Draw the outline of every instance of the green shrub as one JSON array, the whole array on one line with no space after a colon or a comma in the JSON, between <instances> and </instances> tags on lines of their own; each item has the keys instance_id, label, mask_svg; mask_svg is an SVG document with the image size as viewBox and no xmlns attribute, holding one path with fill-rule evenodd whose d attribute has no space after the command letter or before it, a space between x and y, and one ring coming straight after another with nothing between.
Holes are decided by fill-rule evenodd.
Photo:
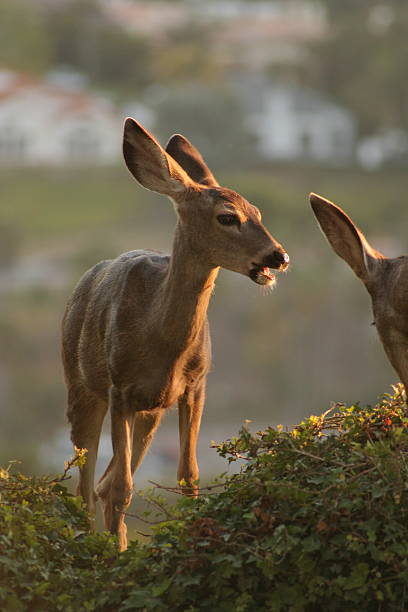
<instances>
[{"instance_id":1,"label":"green shrub","mask_svg":"<svg viewBox=\"0 0 408 612\"><path fill-rule=\"evenodd\" d=\"M133 610L150 611L272 612L358 611L388 612L408 610L408 463L408 413L401 386L374 407L346 406L338 405L321 416L309 418L289 432L278 426L253 435L244 427L238 436L218 446L218 452L232 462L243 462L240 472L223 478L223 482L201 491L198 499L182 498L173 507L165 506L167 520L154 527L153 537L145 544L132 542L125 553L116 554L114 537L87 533L88 519L78 499L69 495L57 480L31 479L2 472L0 482L0 610L94 610L105 612ZM155 494L155 505L163 506Z\"/></svg>"},{"instance_id":2,"label":"green shrub","mask_svg":"<svg viewBox=\"0 0 408 612\"><path fill-rule=\"evenodd\" d=\"M131 545L112 570L113 587L102 604L104 610L241 611L307 611L408 610L408 505L407 488L408 418L401 388L397 388L393 397L388 396L374 408L336 406L334 416L331 411L320 417L311 417L290 432L271 428L254 436L243 428L239 436L219 446L218 451L230 461L241 460L245 463L240 473L227 478L221 493L214 488L197 500L182 500L174 512L173 519L161 525L147 546Z\"/></svg>"},{"instance_id":3,"label":"green shrub","mask_svg":"<svg viewBox=\"0 0 408 612\"><path fill-rule=\"evenodd\" d=\"M89 521L80 499L69 494L61 483L64 477L51 480L47 477L31 478L2 469L0 473L0 609L5 612L36 611L59 611L94 610L98 584L103 580L112 559L117 556L114 537L104 534L89 534Z\"/></svg>"}]
</instances>

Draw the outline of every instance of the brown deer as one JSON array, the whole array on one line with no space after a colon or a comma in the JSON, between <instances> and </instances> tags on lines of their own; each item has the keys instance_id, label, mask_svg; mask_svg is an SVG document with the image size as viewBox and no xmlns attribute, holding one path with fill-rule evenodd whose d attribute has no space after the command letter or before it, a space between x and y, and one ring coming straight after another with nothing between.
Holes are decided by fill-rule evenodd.
<instances>
[{"instance_id":1,"label":"brown deer","mask_svg":"<svg viewBox=\"0 0 408 612\"><path fill-rule=\"evenodd\" d=\"M310 197L310 202L321 228L335 252L348 263L355 273L362 281L371 297L375 324L386 353L392 365L398 374L407 391L408 389L408 257L388 258L370 246L366 238L342 209L319 195L312 193Z\"/></svg>"},{"instance_id":2,"label":"brown deer","mask_svg":"<svg viewBox=\"0 0 408 612\"><path fill-rule=\"evenodd\" d=\"M116 259L98 263L82 277L67 305L63 321L63 358L68 395L68 416L71 426L71 439L76 447L87 449L87 461L81 469L78 490L92 515L98 496L102 501L106 528L119 537L119 546L122 551L127 544L124 514L131 501L133 485L132 476L144 457L164 412L177 401L179 413L180 453L178 476L185 493L195 495L198 473L196 446L204 400L206 376L210 365L210 339L206 312L220 266L242 274L260 285L271 285L276 281L272 269L285 270L290 258L263 225L259 210L234 191L220 186L194 146L181 135L174 135L164 150L151 134L131 118L125 121L123 149L125 161L130 172L144 188L169 196L178 215L171 257L149 250L138 250L123 254ZM108 406L110 410L113 456L94 493L94 471L101 428Z\"/></svg>"}]
</instances>

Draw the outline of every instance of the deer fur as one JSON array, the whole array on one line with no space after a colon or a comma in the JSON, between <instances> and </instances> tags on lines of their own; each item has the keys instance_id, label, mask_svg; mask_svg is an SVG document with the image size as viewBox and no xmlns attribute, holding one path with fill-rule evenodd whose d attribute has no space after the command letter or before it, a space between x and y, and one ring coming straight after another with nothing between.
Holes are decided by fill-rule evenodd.
<instances>
[{"instance_id":1,"label":"deer fur","mask_svg":"<svg viewBox=\"0 0 408 612\"><path fill-rule=\"evenodd\" d=\"M388 258L371 246L363 234L354 224L348 215L339 207L322 197L313 193L310 196L310 202L321 228L335 252L346 261L363 283L371 297L375 324L380 338L389 359L404 385L408 391L408 256Z\"/></svg>"},{"instance_id":2,"label":"deer fur","mask_svg":"<svg viewBox=\"0 0 408 612\"><path fill-rule=\"evenodd\" d=\"M276 279L270 269L285 270L290 260L282 247L263 226L259 210L234 191L220 186L196 149L181 135L172 136L165 151L151 134L133 119L127 118L124 129L123 153L128 168L139 184L148 189L167 196L172 200L178 218L171 257L149 250L132 251L112 260L102 261L84 274L68 302L63 321L62 353L68 394L68 418L71 425L71 438L76 447L87 449L87 461L80 471L79 490L90 512L94 514L97 497L102 501L106 528L119 537L119 546L122 551L127 544L124 514L132 498L134 472L141 463L164 413L177 401L179 412L180 447L178 479L183 482L184 493L195 494L199 473L196 456L196 447L204 401L206 376L210 365L210 339L207 318L207 309L219 268L223 267L247 276L260 285L272 285ZM108 408L110 412L113 456L94 493L94 473L101 427Z\"/></svg>"}]
</instances>

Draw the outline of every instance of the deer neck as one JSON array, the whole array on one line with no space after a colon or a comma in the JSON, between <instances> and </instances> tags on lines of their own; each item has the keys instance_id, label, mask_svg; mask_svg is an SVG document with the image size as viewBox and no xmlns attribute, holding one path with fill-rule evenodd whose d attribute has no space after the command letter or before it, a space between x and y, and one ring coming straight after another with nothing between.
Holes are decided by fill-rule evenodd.
<instances>
[{"instance_id":1,"label":"deer neck","mask_svg":"<svg viewBox=\"0 0 408 612\"><path fill-rule=\"evenodd\" d=\"M168 271L164 279L160 299L161 324L163 334L170 342L174 351L181 352L198 338L206 321L207 311L219 268L210 265L194 247L193 242L179 223L177 226Z\"/></svg>"}]
</instances>

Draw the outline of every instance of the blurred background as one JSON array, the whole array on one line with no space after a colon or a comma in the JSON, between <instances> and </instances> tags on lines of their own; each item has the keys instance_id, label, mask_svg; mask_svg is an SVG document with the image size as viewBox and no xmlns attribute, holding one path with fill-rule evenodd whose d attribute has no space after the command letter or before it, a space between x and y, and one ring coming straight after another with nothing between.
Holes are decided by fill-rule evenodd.
<instances>
[{"instance_id":1,"label":"blurred background","mask_svg":"<svg viewBox=\"0 0 408 612\"><path fill-rule=\"evenodd\" d=\"M310 190L326 196L345 208L376 248L393 257L406 251L408 175L408 5L403 0L254 0L159 1L113 0L0 0L0 463L21 459L23 472L59 470L72 453L65 418L65 394L60 357L60 322L67 297L84 271L99 260L136 248L171 249L175 217L171 203L138 187L120 159L123 117L133 115L164 142L175 132L183 133L200 149L220 182L238 191L263 210L265 223L290 254L292 266L272 293L263 291L248 279L223 270L209 309L214 355L200 440L200 464L204 482L225 467L209 444L234 435L246 418L254 430L281 423L289 427L307 414L324 412L332 401L372 403L398 379L385 358L372 319L368 294L349 268L331 250L318 229L307 200ZM143 487L147 479L174 483L178 451L177 415L174 411L165 419L136 482ZM111 451L107 430L101 443L101 470Z\"/></svg>"}]
</instances>

